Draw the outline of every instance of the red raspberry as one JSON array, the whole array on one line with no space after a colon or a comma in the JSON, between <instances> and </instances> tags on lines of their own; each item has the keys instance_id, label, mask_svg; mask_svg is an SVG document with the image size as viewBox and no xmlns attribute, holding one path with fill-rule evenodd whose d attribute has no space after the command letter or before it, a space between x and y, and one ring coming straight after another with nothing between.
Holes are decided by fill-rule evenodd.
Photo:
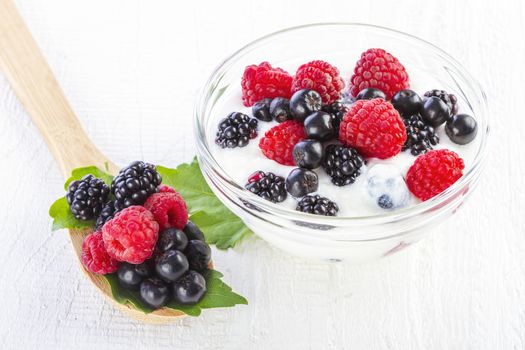
<instances>
[{"instance_id":1,"label":"red raspberry","mask_svg":"<svg viewBox=\"0 0 525 350\"><path fill-rule=\"evenodd\" d=\"M294 145L306 137L303 124L294 120L288 120L275 126L266 132L264 136L260 139L259 146L262 152L266 157L284 165L295 165L295 162L292 153Z\"/></svg>"},{"instance_id":2,"label":"red raspberry","mask_svg":"<svg viewBox=\"0 0 525 350\"><path fill-rule=\"evenodd\" d=\"M156 193L151 195L144 204L144 207L151 212L158 223L161 231L162 230L173 227L179 229L183 229L188 221L188 212L186 204L182 197L176 192L166 192L162 193Z\"/></svg>"},{"instance_id":3,"label":"red raspberry","mask_svg":"<svg viewBox=\"0 0 525 350\"><path fill-rule=\"evenodd\" d=\"M243 104L248 107L265 98L270 98L279 97L290 98L291 92L292 76L287 72L280 68L274 68L267 62L263 62L259 65L251 65L246 67L241 82Z\"/></svg>"},{"instance_id":4,"label":"red raspberry","mask_svg":"<svg viewBox=\"0 0 525 350\"><path fill-rule=\"evenodd\" d=\"M107 274L115 272L118 268L119 262L111 257L106 250L103 240L101 231L97 231L90 234L83 239L82 248L81 260L84 266L91 272L98 274Z\"/></svg>"},{"instance_id":5,"label":"red raspberry","mask_svg":"<svg viewBox=\"0 0 525 350\"><path fill-rule=\"evenodd\" d=\"M116 216L107 222L102 229L102 235L108 254L115 259L119 261L125 261L134 264L139 264L143 262L152 255L158 237L159 225L155 220L153 214L148 210L141 206L131 206L114 215Z\"/></svg>"},{"instance_id":6,"label":"red raspberry","mask_svg":"<svg viewBox=\"0 0 525 350\"><path fill-rule=\"evenodd\" d=\"M382 49L372 48L362 53L362 54L354 69L354 73L350 80L350 92L352 96L356 97L359 92L366 88L375 88L379 89L385 93L387 99L391 99L398 91L409 88L409 77L403 65L394 56Z\"/></svg>"},{"instance_id":7,"label":"red raspberry","mask_svg":"<svg viewBox=\"0 0 525 350\"><path fill-rule=\"evenodd\" d=\"M360 154L366 157L373 157L384 159L394 156L400 152L406 140L406 130L402 119L391 103L387 102L380 98L369 100L359 100L352 104L341 122L339 133L339 138L341 142L357 149Z\"/></svg>"},{"instance_id":8,"label":"red raspberry","mask_svg":"<svg viewBox=\"0 0 525 350\"><path fill-rule=\"evenodd\" d=\"M445 149L433 150L425 154L418 157L408 171L406 178L406 182L409 189L415 196L423 201L425 201L444 191L458 180L462 175L464 167L464 162L455 152Z\"/></svg>"},{"instance_id":9,"label":"red raspberry","mask_svg":"<svg viewBox=\"0 0 525 350\"><path fill-rule=\"evenodd\" d=\"M173 188L163 184L161 184L158 188L158 192L161 193L176 193L176 192Z\"/></svg>"},{"instance_id":10,"label":"red raspberry","mask_svg":"<svg viewBox=\"0 0 525 350\"><path fill-rule=\"evenodd\" d=\"M317 91L322 97L323 104L329 104L336 101L340 98L340 94L346 84L340 76L337 68L326 62L319 60L317 60L301 65L298 69L292 83L292 93L293 93L302 89L311 89Z\"/></svg>"}]
</instances>

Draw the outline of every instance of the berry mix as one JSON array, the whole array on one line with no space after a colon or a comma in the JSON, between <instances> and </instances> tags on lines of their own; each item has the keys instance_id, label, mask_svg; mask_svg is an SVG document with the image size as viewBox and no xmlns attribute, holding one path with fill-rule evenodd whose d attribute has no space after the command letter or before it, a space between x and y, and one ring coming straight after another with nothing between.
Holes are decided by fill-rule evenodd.
<instances>
[{"instance_id":1,"label":"berry mix","mask_svg":"<svg viewBox=\"0 0 525 350\"><path fill-rule=\"evenodd\" d=\"M211 260L211 250L199 228L188 219L188 212L185 201L174 189L162 184L162 179L155 166L141 161L136 161L121 170L109 187L102 180L88 174L80 180L71 182L66 198L73 214L78 220L95 220L94 232L86 236L83 242L81 259L84 266L91 272L98 274L107 274L116 273L119 283L126 289L137 292L145 304L154 309L160 308L172 301L182 304L196 304L206 294L206 281L203 275L206 271ZM239 122L244 121L242 114Z\"/></svg>"},{"instance_id":2,"label":"berry mix","mask_svg":"<svg viewBox=\"0 0 525 350\"><path fill-rule=\"evenodd\" d=\"M466 145L475 139L477 132L477 121L468 114L459 114L458 98L440 89L429 90L420 95L410 88L409 76L406 69L396 57L382 49L371 48L362 53L354 69L347 88L337 68L325 61L317 60L300 65L294 76L268 62L247 66L241 80L242 100L245 112L233 112L219 122L215 142L222 148L250 148L245 155L253 158L253 147L247 147L250 142L257 142L259 154L281 166L269 169L252 169L253 174L245 178L245 189L276 204L293 197L297 211L326 216L335 216L346 203L357 200L343 195L330 199L323 196L319 178L322 173L331 179L330 186L343 189L348 186L355 186L361 175L364 191L371 204L379 210L392 210L406 206L410 202L425 201L444 191L461 177L465 166L462 158L455 152L440 146L440 135L456 145ZM407 170L396 165L394 160L400 156L413 158Z\"/></svg>"}]
</instances>

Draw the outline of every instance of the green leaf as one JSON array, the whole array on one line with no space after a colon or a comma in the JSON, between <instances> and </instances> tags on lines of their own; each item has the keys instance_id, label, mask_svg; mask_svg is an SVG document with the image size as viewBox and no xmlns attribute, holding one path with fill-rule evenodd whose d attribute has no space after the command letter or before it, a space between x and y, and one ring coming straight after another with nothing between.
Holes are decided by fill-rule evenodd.
<instances>
[{"instance_id":1,"label":"green leaf","mask_svg":"<svg viewBox=\"0 0 525 350\"><path fill-rule=\"evenodd\" d=\"M173 302L169 303L166 307L180 311L190 316L200 316L202 309L226 307L232 307L239 304L247 305L247 300L243 297L233 292L232 289L221 280L222 274L214 270L210 270L204 275L207 283L207 291L203 299L198 303L194 305L184 305ZM121 304L130 304L139 310L145 313L149 313L154 311L140 299L138 292L125 290L119 283L116 274L110 274L105 276L111 288L112 294L114 299Z\"/></svg>"},{"instance_id":2,"label":"green leaf","mask_svg":"<svg viewBox=\"0 0 525 350\"><path fill-rule=\"evenodd\" d=\"M69 206L65 197L62 197L54 202L50 208L49 215L53 218L52 229L53 231L65 228L78 229L82 228L91 227L95 224L93 220L87 221L83 221L76 219L70 211Z\"/></svg>"},{"instance_id":3,"label":"green leaf","mask_svg":"<svg viewBox=\"0 0 525 350\"><path fill-rule=\"evenodd\" d=\"M176 189L183 197L186 201L190 214L190 219L204 232L207 243L214 244L220 249L226 249L234 246L240 241L252 233L241 220L227 208L222 203L215 195L207 184L200 170L197 160L195 159L189 164L181 164L176 169L172 169L161 166L156 167L163 179L163 183Z\"/></svg>"},{"instance_id":4,"label":"green leaf","mask_svg":"<svg viewBox=\"0 0 525 350\"><path fill-rule=\"evenodd\" d=\"M52 230L65 229L63 228L76 229L90 227L94 227L94 220L84 221L76 219L69 209L69 206L65 197L62 197L54 202L50 207L49 214L53 219ZM73 170L70 178L66 181L65 186L66 191L72 181L78 180L87 174L91 174L98 178L101 178L106 184L110 185L113 177L94 166L90 166L88 167L78 168Z\"/></svg>"}]
</instances>

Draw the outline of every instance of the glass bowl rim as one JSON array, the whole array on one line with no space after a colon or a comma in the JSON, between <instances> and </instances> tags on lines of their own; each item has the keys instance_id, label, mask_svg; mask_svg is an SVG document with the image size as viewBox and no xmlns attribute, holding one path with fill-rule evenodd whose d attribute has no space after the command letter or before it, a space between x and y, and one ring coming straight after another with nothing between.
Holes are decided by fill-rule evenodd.
<instances>
[{"instance_id":1,"label":"glass bowl rim","mask_svg":"<svg viewBox=\"0 0 525 350\"><path fill-rule=\"evenodd\" d=\"M404 32L387 27L364 23L352 22L320 22L295 26L276 31L253 40L222 60L215 68L206 81L204 85L198 93L194 108L194 131L198 152L198 159L202 166L202 158L209 163L214 171L235 195L267 212L291 219L307 222L340 226L352 225L381 224L410 218L427 211L446 206L447 201L453 198L467 185L480 174L486 154L486 145L490 128L487 98L482 86L467 70L462 64L441 48L425 40ZM333 217L308 214L284 207L258 197L235 182L221 167L213 156L208 146L206 129L200 119L211 95L222 75L235 60L240 57L277 36L302 29L332 26L359 27L371 30L386 32L426 46L454 67L459 75L472 86L480 98L481 112L475 115L483 114L484 128L478 130L477 137L481 137L480 144L472 164L458 181L444 191L428 200L408 207L382 213L363 216L337 216Z\"/></svg>"}]
</instances>

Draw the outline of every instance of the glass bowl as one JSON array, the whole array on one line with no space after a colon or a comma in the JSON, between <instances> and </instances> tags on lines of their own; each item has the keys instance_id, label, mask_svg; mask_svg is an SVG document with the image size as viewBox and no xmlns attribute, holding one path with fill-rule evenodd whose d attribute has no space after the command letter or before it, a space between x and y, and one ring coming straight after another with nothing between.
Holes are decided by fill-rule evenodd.
<instances>
[{"instance_id":1,"label":"glass bowl","mask_svg":"<svg viewBox=\"0 0 525 350\"><path fill-rule=\"evenodd\" d=\"M474 189L479 181L486 152L486 143L489 129L487 100L481 86L458 61L434 45L413 36L391 29L365 24L343 23L323 23L306 25L283 30L263 37L245 46L221 62L206 82L196 101L194 130L196 139L198 160L204 177L213 191L228 208L241 218L252 231L263 239L289 253L307 258L341 260L357 263L373 260L392 254L428 235L440 223L453 214ZM393 53L405 65L411 77L425 77L428 89L439 87L457 95L462 111L473 115L478 123L477 144L471 164L466 168L462 177L447 190L425 202L384 214L358 217L326 217L302 213L267 201L246 190L226 173L214 157L210 147L215 146L209 133L214 132L218 110L225 107L225 97L233 93L240 94L240 81L246 65L268 61L275 66L297 65L315 59L323 59L340 68L341 57L345 57L347 67L353 68L361 52L372 47L379 47ZM347 84L350 76L342 75Z\"/></svg>"}]
</instances>

